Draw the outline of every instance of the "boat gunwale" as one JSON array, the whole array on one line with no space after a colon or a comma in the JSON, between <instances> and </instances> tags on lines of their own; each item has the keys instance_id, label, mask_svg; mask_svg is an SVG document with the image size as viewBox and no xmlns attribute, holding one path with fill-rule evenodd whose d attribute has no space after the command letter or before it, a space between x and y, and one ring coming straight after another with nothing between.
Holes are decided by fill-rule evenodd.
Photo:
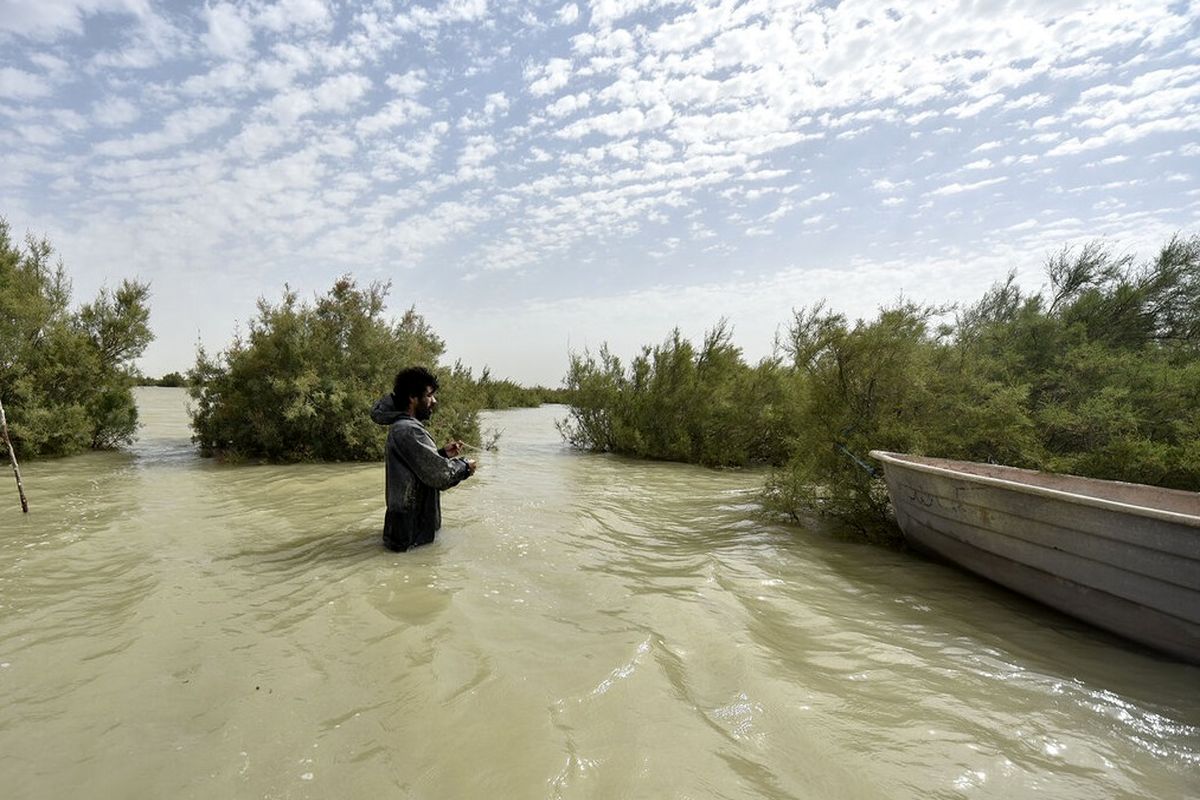
<instances>
[{"instance_id":1,"label":"boat gunwale","mask_svg":"<svg viewBox=\"0 0 1200 800\"><path fill-rule=\"evenodd\" d=\"M976 474L957 469L910 461L906 455L873 449L870 456L886 464L943 477L958 479L1026 494L1037 495L1077 505L1084 505L1105 510L1160 520L1200 529L1200 516L1107 499L1040 486L1030 483ZM1016 469L1002 465L988 465ZM1084 480L1099 480L1079 477Z\"/></svg>"}]
</instances>

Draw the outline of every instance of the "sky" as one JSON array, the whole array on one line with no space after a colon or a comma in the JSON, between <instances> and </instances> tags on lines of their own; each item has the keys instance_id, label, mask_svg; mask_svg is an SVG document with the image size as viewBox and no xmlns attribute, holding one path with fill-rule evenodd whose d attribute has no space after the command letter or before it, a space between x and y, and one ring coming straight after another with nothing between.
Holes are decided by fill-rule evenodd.
<instances>
[{"instance_id":1,"label":"sky","mask_svg":"<svg viewBox=\"0 0 1200 800\"><path fill-rule=\"evenodd\" d=\"M150 282L154 341L138 364L151 377L192 366L198 344L219 352L255 314L257 298L278 301L286 284L309 299L347 273L361 284L390 280L389 314L415 307L446 342L447 358L525 383L561 384L570 353L609 347L625 358L678 328L694 339L725 317L749 361L767 356L794 312L820 301L854 320L901 298L934 303L970 302L1012 271L1030 291L1042 286L1048 256L1098 238L1118 253L1149 259L1171 236L1200 234L1200 2L985 0L671 2L667 0L378 2L343 0L0 0L0 212L16 235L46 236L60 253L80 303L127 277Z\"/></svg>"}]
</instances>

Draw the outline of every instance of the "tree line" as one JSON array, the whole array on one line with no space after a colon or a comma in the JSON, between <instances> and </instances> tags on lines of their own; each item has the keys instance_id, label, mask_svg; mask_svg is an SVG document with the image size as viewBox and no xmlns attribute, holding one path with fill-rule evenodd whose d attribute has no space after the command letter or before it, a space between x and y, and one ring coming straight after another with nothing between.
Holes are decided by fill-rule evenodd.
<instances>
[{"instance_id":1,"label":"tree line","mask_svg":"<svg viewBox=\"0 0 1200 800\"><path fill-rule=\"evenodd\" d=\"M178 371L173 371L165 374L159 378L154 378L146 376L139 376L137 380L137 386L145 386L167 388L184 388L188 385L186 376Z\"/></svg>"},{"instance_id":2,"label":"tree line","mask_svg":"<svg viewBox=\"0 0 1200 800\"><path fill-rule=\"evenodd\" d=\"M647 346L626 365L605 349L572 355L566 382L574 403L561 431L572 445L592 450L718 466L771 465L762 496L767 508L798 518L812 512L839 520L846 529L870 540L893 542L899 537L879 472L866 454L877 449L995 463L1200 491L1200 237L1171 239L1154 258L1139 264L1096 243L1055 254L1046 264L1047 288L1023 290L1011 275L972 304L950 309L903 300L880 310L874 318L852 321L819 302L794 313L772 357L748 365L721 322L696 346L675 331L661 345Z\"/></svg>"},{"instance_id":3,"label":"tree line","mask_svg":"<svg viewBox=\"0 0 1200 800\"><path fill-rule=\"evenodd\" d=\"M563 390L522 386L510 380L494 378L486 368L477 379L462 363L444 364L444 342L412 307L395 320L385 314L389 284L375 282L361 288L348 275L337 280L327 293L308 302L286 287L279 303L261 299L245 333L236 333L229 347L213 355L200 348L194 365L185 375L175 372L154 381L139 374L134 363L153 339L149 326L149 285L126 279L116 290L102 289L93 301L73 309L70 280L48 241L27 236L23 244L13 240L8 223L0 217L0 401L8 412L10 437L19 458L64 456L90 449L111 449L131 442L139 425L132 389L136 385L187 387L193 400L191 419L194 441L203 456L279 462L376 460L383 457L384 438L365 412L390 388L398 368L417 363L430 366L440 377L439 409L432 422L434 437L455 437L485 447L479 411L563 401Z\"/></svg>"},{"instance_id":4,"label":"tree line","mask_svg":"<svg viewBox=\"0 0 1200 800\"><path fill-rule=\"evenodd\" d=\"M155 384L189 386L193 439L202 455L275 462L381 459L384 438L365 412L389 387L397 368L418 362L432 367L442 382L432 435L486 445L479 421L480 410L567 401L568 413L558 426L574 448L714 466L768 465L762 496L765 508L794 517L821 513L869 540L897 540L883 481L866 453L878 449L996 463L1200 491L1200 237L1170 239L1155 257L1139 264L1098 244L1064 250L1047 260L1045 288L1026 290L1011 275L973 303L943 308L903 299L855 322L818 302L794 312L770 357L748 364L723 320L695 344L677 330L625 363L607 349L571 354L563 388L526 387L446 362L444 342L411 306L396 320L385 311L390 285L339 278L326 293L305 301L286 286L279 302L259 299L256 315L225 349L213 355L201 348L189 373L166 375ZM150 342L148 285L128 280L74 309L65 269L48 242L30 237L18 244L0 217L0 400L8 411L11 438L20 456L58 456L130 443L138 426L132 387L143 380L133 364Z\"/></svg>"}]
</instances>

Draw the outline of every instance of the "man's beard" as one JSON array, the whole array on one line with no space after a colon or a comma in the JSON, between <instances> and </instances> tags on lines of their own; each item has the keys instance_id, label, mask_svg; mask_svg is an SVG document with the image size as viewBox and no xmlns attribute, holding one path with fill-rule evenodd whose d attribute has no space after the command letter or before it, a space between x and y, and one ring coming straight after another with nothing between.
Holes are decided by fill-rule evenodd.
<instances>
[{"instance_id":1,"label":"man's beard","mask_svg":"<svg viewBox=\"0 0 1200 800\"><path fill-rule=\"evenodd\" d=\"M419 407L415 409L415 418L419 421L428 421L431 417L434 410L430 407Z\"/></svg>"}]
</instances>

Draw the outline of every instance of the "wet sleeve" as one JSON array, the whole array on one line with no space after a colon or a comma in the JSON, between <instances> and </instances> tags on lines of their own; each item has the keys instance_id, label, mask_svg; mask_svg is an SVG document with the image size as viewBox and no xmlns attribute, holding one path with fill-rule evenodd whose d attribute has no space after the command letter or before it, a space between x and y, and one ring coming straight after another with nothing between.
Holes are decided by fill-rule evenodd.
<instances>
[{"instance_id":1,"label":"wet sleeve","mask_svg":"<svg viewBox=\"0 0 1200 800\"><path fill-rule=\"evenodd\" d=\"M397 443L402 458L419 480L426 485L436 489L449 489L469 476L469 467L465 459L459 458L450 459L440 455L432 439L425 430L414 426L405 431L402 436L397 437Z\"/></svg>"}]
</instances>

